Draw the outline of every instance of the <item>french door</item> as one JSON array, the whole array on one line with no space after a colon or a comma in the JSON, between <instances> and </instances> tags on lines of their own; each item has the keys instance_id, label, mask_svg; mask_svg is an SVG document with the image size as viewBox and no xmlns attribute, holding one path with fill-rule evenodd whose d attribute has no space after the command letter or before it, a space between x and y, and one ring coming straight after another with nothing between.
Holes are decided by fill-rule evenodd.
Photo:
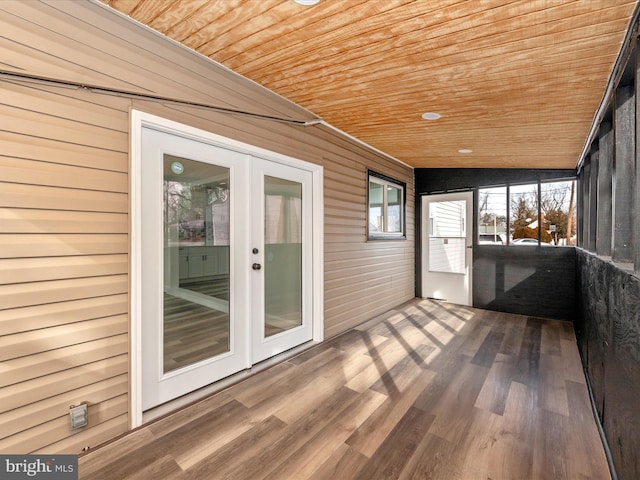
<instances>
[{"instance_id":1,"label":"french door","mask_svg":"<svg viewBox=\"0 0 640 480\"><path fill-rule=\"evenodd\" d=\"M472 191L448 194L428 195L422 197L422 297L439 299L462 305L472 305L472 211L473 196Z\"/></svg>"},{"instance_id":2,"label":"french door","mask_svg":"<svg viewBox=\"0 0 640 480\"><path fill-rule=\"evenodd\" d=\"M141 141L141 348L142 410L148 409L226 377L274 355L312 339L312 175L310 171L177 134L143 127Z\"/></svg>"}]
</instances>

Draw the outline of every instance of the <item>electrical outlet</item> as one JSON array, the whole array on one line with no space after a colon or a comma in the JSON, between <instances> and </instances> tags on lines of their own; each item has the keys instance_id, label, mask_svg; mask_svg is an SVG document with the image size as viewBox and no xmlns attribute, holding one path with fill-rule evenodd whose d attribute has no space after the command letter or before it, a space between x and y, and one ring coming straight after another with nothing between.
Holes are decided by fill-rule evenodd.
<instances>
[{"instance_id":1,"label":"electrical outlet","mask_svg":"<svg viewBox=\"0 0 640 480\"><path fill-rule=\"evenodd\" d=\"M83 427L88 424L88 406L86 402L82 403L74 406L75 405L70 406L69 415L70 413L70 426L72 430L78 429Z\"/></svg>"}]
</instances>

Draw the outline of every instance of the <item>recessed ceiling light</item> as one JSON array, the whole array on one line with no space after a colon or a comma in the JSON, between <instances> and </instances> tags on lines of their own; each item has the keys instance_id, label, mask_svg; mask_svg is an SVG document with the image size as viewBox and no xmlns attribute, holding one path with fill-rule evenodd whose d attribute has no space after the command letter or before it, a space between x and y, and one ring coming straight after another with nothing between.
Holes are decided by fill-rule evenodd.
<instances>
[{"instance_id":1,"label":"recessed ceiling light","mask_svg":"<svg viewBox=\"0 0 640 480\"><path fill-rule=\"evenodd\" d=\"M458 152L462 154L469 154L473 152L473 150L469 149L459 149Z\"/></svg>"},{"instance_id":2,"label":"recessed ceiling light","mask_svg":"<svg viewBox=\"0 0 640 480\"><path fill-rule=\"evenodd\" d=\"M426 120L437 120L441 118L441 115L435 112L427 112L423 114L422 113L422 118Z\"/></svg>"},{"instance_id":3,"label":"recessed ceiling light","mask_svg":"<svg viewBox=\"0 0 640 480\"><path fill-rule=\"evenodd\" d=\"M316 4L319 3L319 0L294 0L295 3L305 6L311 6Z\"/></svg>"}]
</instances>

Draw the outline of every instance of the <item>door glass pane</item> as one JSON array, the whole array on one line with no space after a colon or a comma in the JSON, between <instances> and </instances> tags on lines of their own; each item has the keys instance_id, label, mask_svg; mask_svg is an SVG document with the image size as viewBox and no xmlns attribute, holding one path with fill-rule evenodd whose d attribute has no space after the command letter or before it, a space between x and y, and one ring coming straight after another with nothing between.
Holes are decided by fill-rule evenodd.
<instances>
[{"instance_id":1,"label":"door glass pane","mask_svg":"<svg viewBox=\"0 0 640 480\"><path fill-rule=\"evenodd\" d=\"M165 373L228 352L230 347L229 284L230 181L229 169L227 168L164 154L164 259L163 360Z\"/></svg>"},{"instance_id":2,"label":"door glass pane","mask_svg":"<svg viewBox=\"0 0 640 480\"><path fill-rule=\"evenodd\" d=\"M302 189L301 183L281 179L274 177L264 176L265 206L265 224L264 228L265 240L264 273L265 277L265 336L268 337L295 327L302 325Z\"/></svg>"},{"instance_id":3,"label":"door glass pane","mask_svg":"<svg viewBox=\"0 0 640 480\"><path fill-rule=\"evenodd\" d=\"M466 265L465 257L466 247L466 230L465 226L466 210L466 201L462 200L453 201L433 202L429 203L429 271L436 272L464 274Z\"/></svg>"}]
</instances>

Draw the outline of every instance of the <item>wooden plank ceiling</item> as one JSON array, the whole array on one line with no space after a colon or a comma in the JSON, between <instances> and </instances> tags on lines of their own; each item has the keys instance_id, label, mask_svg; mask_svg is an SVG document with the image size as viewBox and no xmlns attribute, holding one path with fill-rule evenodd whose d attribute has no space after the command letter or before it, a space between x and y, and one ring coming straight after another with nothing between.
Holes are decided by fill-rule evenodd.
<instances>
[{"instance_id":1,"label":"wooden plank ceiling","mask_svg":"<svg viewBox=\"0 0 640 480\"><path fill-rule=\"evenodd\" d=\"M321 0L314 6L302 6L291 0L101 0L113 8L170 37L312 111L337 128L417 168L436 167L575 168L607 84L635 6L636 0ZM424 112L439 112L441 119L428 121L420 118ZM459 149L470 149L473 153L459 153Z\"/></svg>"}]
</instances>

